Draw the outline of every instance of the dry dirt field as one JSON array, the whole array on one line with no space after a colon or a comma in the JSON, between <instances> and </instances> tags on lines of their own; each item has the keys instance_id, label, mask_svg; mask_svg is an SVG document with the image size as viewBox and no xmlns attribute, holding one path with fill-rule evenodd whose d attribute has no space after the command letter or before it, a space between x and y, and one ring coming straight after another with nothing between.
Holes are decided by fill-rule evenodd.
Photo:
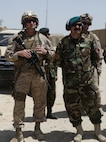
<instances>
[{"instance_id":1,"label":"dry dirt field","mask_svg":"<svg viewBox=\"0 0 106 142\"><path fill-rule=\"evenodd\" d=\"M57 115L59 119L55 120L47 119L47 122L42 123L41 126L43 133L44 131L45 137L45 141L43 142L72 142L76 132L75 128L73 128L67 117L67 115L64 107L63 98L63 89L61 77L61 70L59 67L58 72L58 80L56 83L57 87L56 85L57 91L56 89L57 95L57 96L54 107L53 108L53 113ZM10 94L10 91L7 89L0 88L0 112L4 113L2 114L4 115L0 116L0 142L10 142L10 140L14 137L15 133L14 129L12 125L13 116L13 109L14 103L13 99ZM32 119L33 111L33 105L32 98L28 97L27 96L26 103L26 111L25 122L25 126L23 130L24 132L25 142L38 142L38 140L34 139L32 133L33 135L34 126L33 117ZM103 107L104 111L104 115L102 118L102 122L101 126L102 130L102 132L106 137L106 65L103 61L103 69L102 74L100 80L100 88L102 100ZM82 124L85 132L84 133L84 137L82 141L83 142L98 142L95 137L93 131L93 126L89 120L90 119L86 116L82 116L83 122Z\"/></svg>"}]
</instances>

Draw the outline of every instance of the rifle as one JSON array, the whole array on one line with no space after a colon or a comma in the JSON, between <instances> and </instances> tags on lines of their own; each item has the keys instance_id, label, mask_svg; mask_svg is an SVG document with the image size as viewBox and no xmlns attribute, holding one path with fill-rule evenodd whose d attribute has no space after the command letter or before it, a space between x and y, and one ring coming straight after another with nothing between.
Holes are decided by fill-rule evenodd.
<instances>
[{"instance_id":1,"label":"rifle","mask_svg":"<svg viewBox=\"0 0 106 142\"><path fill-rule=\"evenodd\" d=\"M50 88L50 85L42 69L40 65L40 58L36 51L30 51L32 56L29 60L28 58L28 62L34 65L39 74L41 75L46 82L49 88ZM25 44L20 35L16 37L13 41L15 41L21 45L22 45L24 49L27 49Z\"/></svg>"}]
</instances>

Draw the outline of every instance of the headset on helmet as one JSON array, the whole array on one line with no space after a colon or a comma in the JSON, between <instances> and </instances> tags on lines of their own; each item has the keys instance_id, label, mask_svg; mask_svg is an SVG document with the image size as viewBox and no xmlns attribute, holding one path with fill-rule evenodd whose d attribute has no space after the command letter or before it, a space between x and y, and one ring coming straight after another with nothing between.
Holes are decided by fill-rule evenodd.
<instances>
[{"instance_id":1,"label":"headset on helmet","mask_svg":"<svg viewBox=\"0 0 106 142\"><path fill-rule=\"evenodd\" d=\"M25 20L26 19L32 17L30 18L35 18L36 20L37 27L39 24L39 20L37 16L34 12L30 11L26 11L28 12L24 12L21 19L21 23L24 27L26 23Z\"/></svg>"},{"instance_id":2,"label":"headset on helmet","mask_svg":"<svg viewBox=\"0 0 106 142\"><path fill-rule=\"evenodd\" d=\"M65 27L68 32L70 29L70 20L71 19L67 20L66 25L66 27Z\"/></svg>"}]
</instances>

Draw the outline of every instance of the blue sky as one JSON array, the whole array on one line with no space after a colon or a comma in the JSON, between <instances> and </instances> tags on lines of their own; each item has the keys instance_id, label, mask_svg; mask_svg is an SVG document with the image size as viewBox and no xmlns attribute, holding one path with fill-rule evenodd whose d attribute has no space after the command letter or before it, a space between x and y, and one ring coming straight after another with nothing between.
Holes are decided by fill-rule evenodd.
<instances>
[{"instance_id":1,"label":"blue sky","mask_svg":"<svg viewBox=\"0 0 106 142\"><path fill-rule=\"evenodd\" d=\"M47 7L47 0L7 0L3 0L2 3L1 5L0 3L0 19L3 19L2 26L5 26L9 28L16 28L20 29L22 28L21 21L21 17L24 12L30 10L34 11L38 16L40 22L38 28L37 27L38 31L41 27L45 27L45 24L49 29L50 27L50 32L53 34L67 34L67 30L66 32L65 27L66 22L68 19L81 14L88 13L92 15L93 17L93 23L91 27L90 26L90 30L103 29L105 28L106 18L106 0L48 0L48 8ZM46 9L48 9L48 10L47 19L47 25L46 22Z\"/></svg>"}]
</instances>

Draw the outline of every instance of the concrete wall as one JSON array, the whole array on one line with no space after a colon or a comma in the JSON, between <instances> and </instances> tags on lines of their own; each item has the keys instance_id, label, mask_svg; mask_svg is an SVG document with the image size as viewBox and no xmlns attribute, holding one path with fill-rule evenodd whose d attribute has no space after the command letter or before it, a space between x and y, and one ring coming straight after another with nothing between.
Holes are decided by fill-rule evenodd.
<instances>
[{"instance_id":1,"label":"concrete wall","mask_svg":"<svg viewBox=\"0 0 106 142\"><path fill-rule=\"evenodd\" d=\"M56 47L59 42L63 37L65 35L52 35L51 34L50 39L54 47L55 46Z\"/></svg>"},{"instance_id":2,"label":"concrete wall","mask_svg":"<svg viewBox=\"0 0 106 142\"><path fill-rule=\"evenodd\" d=\"M101 44L102 48L106 47L106 29L102 29L100 30L95 30L91 31L93 32L99 37Z\"/></svg>"}]
</instances>

